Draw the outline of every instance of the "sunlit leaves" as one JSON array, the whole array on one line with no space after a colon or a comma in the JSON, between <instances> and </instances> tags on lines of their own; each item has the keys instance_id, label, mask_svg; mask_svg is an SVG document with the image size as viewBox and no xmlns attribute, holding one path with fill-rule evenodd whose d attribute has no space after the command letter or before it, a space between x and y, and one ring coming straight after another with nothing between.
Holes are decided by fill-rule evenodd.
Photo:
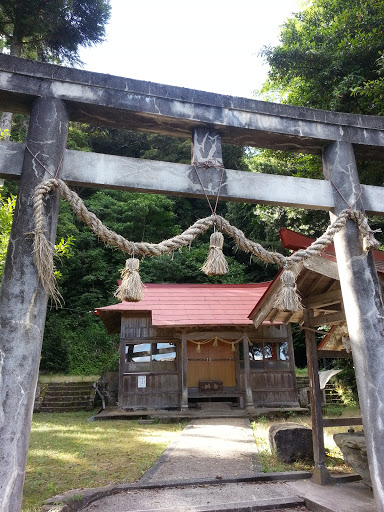
<instances>
[{"instance_id":1,"label":"sunlit leaves","mask_svg":"<svg viewBox=\"0 0 384 512\"><path fill-rule=\"evenodd\" d=\"M298 105L351 112L380 114L382 110L382 85L379 79L382 69L379 58L381 54L384 34L384 3L378 0L314 0L311 6L291 18L284 24L281 34L281 44L275 48L265 47L262 53L270 65L269 79L264 90L276 88L281 92L283 101Z\"/></svg>"},{"instance_id":2,"label":"sunlit leaves","mask_svg":"<svg viewBox=\"0 0 384 512\"><path fill-rule=\"evenodd\" d=\"M13 214L16 203L16 197L12 195L7 198L3 198L0 191L0 281L2 276L7 250L12 223Z\"/></svg>"}]
</instances>

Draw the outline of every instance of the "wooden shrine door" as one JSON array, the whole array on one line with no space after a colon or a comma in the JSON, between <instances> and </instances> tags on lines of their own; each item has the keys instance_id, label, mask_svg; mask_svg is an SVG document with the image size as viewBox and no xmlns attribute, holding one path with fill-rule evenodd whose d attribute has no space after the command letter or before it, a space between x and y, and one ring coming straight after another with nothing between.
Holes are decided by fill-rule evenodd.
<instances>
[{"instance_id":1,"label":"wooden shrine door","mask_svg":"<svg viewBox=\"0 0 384 512\"><path fill-rule=\"evenodd\" d=\"M218 341L217 347L213 345L213 341L205 344L200 344L200 351L197 350L198 345L188 340L187 347L187 355L188 359L187 370L187 386L190 388L199 388L199 381L204 380L211 380L222 381L224 387L236 387L236 370L235 353L232 349L232 344Z\"/></svg>"}]
</instances>

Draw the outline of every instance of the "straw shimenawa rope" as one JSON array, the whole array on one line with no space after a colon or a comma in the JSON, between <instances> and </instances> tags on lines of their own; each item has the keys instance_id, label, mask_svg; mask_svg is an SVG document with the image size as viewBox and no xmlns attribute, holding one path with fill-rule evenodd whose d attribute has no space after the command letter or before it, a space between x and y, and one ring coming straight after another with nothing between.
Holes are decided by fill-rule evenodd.
<instances>
[{"instance_id":1,"label":"straw shimenawa rope","mask_svg":"<svg viewBox=\"0 0 384 512\"><path fill-rule=\"evenodd\" d=\"M61 180L57 179L51 179L37 186L34 193L34 212L35 230L27 236L34 237L34 259L41 283L44 289L57 304L61 297L58 291L54 274L53 253L53 246L46 238L44 231L44 197L53 190L59 189L62 198L68 201L77 217L89 227L105 244L120 249L123 253L145 256L159 256L187 246L198 236L204 233L214 225L220 231L231 237L244 252L252 254L266 263L273 263L285 268L285 272L292 271L295 264L321 253L324 248L332 242L336 233L343 229L348 219L353 220L358 226L363 238L365 251L379 247L379 243L375 238L364 214L354 210L344 210L319 238L312 243L308 248L299 250L288 257L265 249L259 244L248 239L241 230L231 225L223 217L215 215L198 220L184 232L170 239L154 244L143 242L131 242L106 227L93 213L88 211L80 197ZM292 284L292 280L288 279L288 286L296 291L296 286ZM292 307L299 307L296 302ZM289 308L289 304L284 305Z\"/></svg>"}]
</instances>

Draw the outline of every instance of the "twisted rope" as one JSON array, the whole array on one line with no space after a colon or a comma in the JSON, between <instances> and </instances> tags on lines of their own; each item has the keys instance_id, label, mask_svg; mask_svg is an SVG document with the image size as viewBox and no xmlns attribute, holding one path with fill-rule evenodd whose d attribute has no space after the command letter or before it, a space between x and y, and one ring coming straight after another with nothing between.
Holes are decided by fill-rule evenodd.
<instances>
[{"instance_id":1,"label":"twisted rope","mask_svg":"<svg viewBox=\"0 0 384 512\"><path fill-rule=\"evenodd\" d=\"M156 244L130 241L106 227L93 213L88 210L79 196L73 191L60 179L51 179L37 186L34 193L34 214L35 230L27 236L34 237L34 259L43 288L53 299L55 303L60 302L60 295L58 291L54 275L53 254L53 246L47 240L44 233L44 197L53 190L59 189L62 197L69 202L74 213L83 222L107 245L118 248L124 253L145 256L159 256L190 245L195 238L204 233L215 224L218 229L232 238L243 251L251 254L265 262L276 264L287 269L293 269L296 264L321 253L326 246L333 242L334 237L345 225L348 219L353 220L358 226L363 237L365 250L379 247L379 243L375 238L366 218L363 213L351 209L343 210L333 223L329 226L325 232L306 249L301 249L287 257L275 252L266 250L259 244L248 239L241 230L233 226L222 217L215 214L197 221L181 234Z\"/></svg>"}]
</instances>

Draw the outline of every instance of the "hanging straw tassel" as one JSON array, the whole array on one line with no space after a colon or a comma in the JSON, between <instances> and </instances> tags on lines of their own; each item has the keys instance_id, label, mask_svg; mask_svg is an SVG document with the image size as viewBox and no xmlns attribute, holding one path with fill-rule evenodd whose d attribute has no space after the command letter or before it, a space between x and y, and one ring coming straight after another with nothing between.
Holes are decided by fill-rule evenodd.
<instances>
[{"instance_id":1,"label":"hanging straw tassel","mask_svg":"<svg viewBox=\"0 0 384 512\"><path fill-rule=\"evenodd\" d=\"M144 296L143 289L144 287L139 274L139 260L136 258L130 258L126 260L126 264L125 268L121 272L122 280L121 284L115 292L114 296L118 298L122 301L133 302L138 302L142 300Z\"/></svg>"},{"instance_id":2,"label":"hanging straw tassel","mask_svg":"<svg viewBox=\"0 0 384 512\"><path fill-rule=\"evenodd\" d=\"M33 239L33 258L39 277L42 286L45 292L48 294L55 304L56 308L62 305L62 301L63 299L58 288L55 272L56 270L53 259L54 253L54 247L52 243L48 241L42 229L36 229L35 231L26 234L26 236Z\"/></svg>"},{"instance_id":3,"label":"hanging straw tassel","mask_svg":"<svg viewBox=\"0 0 384 512\"><path fill-rule=\"evenodd\" d=\"M236 351L235 344L236 343L232 342L232 351L235 352Z\"/></svg>"},{"instance_id":4,"label":"hanging straw tassel","mask_svg":"<svg viewBox=\"0 0 384 512\"><path fill-rule=\"evenodd\" d=\"M213 347L217 347L218 345L218 339L216 336L213 342Z\"/></svg>"},{"instance_id":5,"label":"hanging straw tassel","mask_svg":"<svg viewBox=\"0 0 384 512\"><path fill-rule=\"evenodd\" d=\"M280 278L283 284L283 286L273 305L275 308L281 311L287 311L294 312L299 311L303 309L302 303L297 291L296 282L295 283L296 275L292 270L284 269L284 270Z\"/></svg>"},{"instance_id":6,"label":"hanging straw tassel","mask_svg":"<svg viewBox=\"0 0 384 512\"><path fill-rule=\"evenodd\" d=\"M229 268L226 260L222 251L224 240L223 233L216 231L210 236L210 250L207 258L202 268L201 269L206 275L211 276L223 275L228 273Z\"/></svg>"},{"instance_id":7,"label":"hanging straw tassel","mask_svg":"<svg viewBox=\"0 0 384 512\"><path fill-rule=\"evenodd\" d=\"M197 348L196 350L199 354L201 352L200 345L200 343L197 343Z\"/></svg>"}]
</instances>

